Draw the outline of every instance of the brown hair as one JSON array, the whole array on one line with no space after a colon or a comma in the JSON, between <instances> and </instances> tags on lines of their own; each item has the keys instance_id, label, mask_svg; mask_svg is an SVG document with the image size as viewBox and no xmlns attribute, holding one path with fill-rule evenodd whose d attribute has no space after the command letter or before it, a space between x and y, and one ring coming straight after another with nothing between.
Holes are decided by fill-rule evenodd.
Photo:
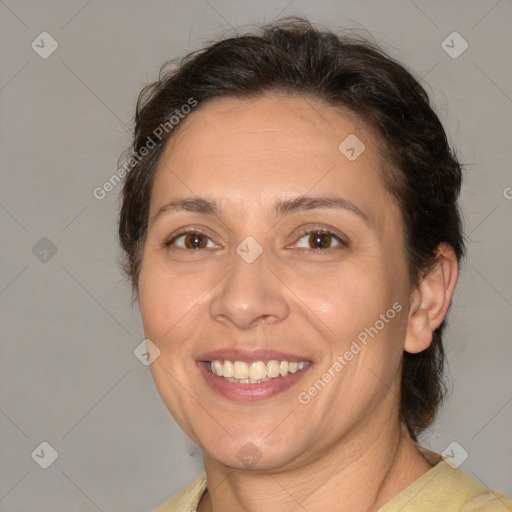
<instances>
[{"instance_id":1,"label":"brown hair","mask_svg":"<svg viewBox=\"0 0 512 512\"><path fill-rule=\"evenodd\" d=\"M399 204L404 222L405 252L413 285L436 264L438 244L445 242L452 246L459 262L464 255L464 243L457 201L461 184L461 167L449 145L441 123L431 107L427 93L414 77L402 66L366 38L337 35L327 30L317 30L308 21L298 18L289 18L263 27L260 32L223 39L185 57L176 69L161 72L159 80L144 88L138 99L131 153L140 157L142 148L151 140L154 147L140 159L136 158L124 182L119 223L119 234L124 260L120 263L131 280L135 297L138 293L138 279L147 229L151 188L157 165L165 143L174 132L169 120L183 112L183 106L196 102L200 107L213 98L258 96L272 91L311 95L330 105L347 109L358 116L376 135L382 147L386 185ZM413 439L432 423L444 395L443 372L444 354L442 340L443 323L433 334L433 341L428 349L418 354L404 353L402 375L400 415Z\"/></svg>"}]
</instances>

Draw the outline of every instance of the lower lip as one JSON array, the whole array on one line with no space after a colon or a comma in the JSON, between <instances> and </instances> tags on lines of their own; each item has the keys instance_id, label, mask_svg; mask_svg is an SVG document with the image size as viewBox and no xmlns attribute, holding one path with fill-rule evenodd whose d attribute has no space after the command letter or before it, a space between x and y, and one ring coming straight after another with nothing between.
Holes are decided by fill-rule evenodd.
<instances>
[{"instance_id":1,"label":"lower lip","mask_svg":"<svg viewBox=\"0 0 512 512\"><path fill-rule=\"evenodd\" d=\"M212 389L230 400L244 402L250 402L268 399L286 391L290 388L311 368L312 364L308 364L305 368L295 373L282 377L271 378L269 381L258 383L241 384L231 382L222 377L216 376L207 369L205 362L198 362L197 364L207 383Z\"/></svg>"}]
</instances>

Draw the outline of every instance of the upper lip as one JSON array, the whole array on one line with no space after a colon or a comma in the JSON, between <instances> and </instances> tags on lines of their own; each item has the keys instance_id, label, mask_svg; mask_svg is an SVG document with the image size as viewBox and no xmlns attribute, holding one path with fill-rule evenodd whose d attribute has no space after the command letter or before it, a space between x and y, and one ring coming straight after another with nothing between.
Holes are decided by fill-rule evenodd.
<instances>
[{"instance_id":1,"label":"upper lip","mask_svg":"<svg viewBox=\"0 0 512 512\"><path fill-rule=\"evenodd\" d=\"M270 349L261 348L255 349L221 349L210 351L199 356L196 360L204 362L207 361L220 360L237 361L250 362L276 360L280 361L299 362L301 361L310 362L312 361L307 357L301 356L294 354L277 351Z\"/></svg>"}]
</instances>

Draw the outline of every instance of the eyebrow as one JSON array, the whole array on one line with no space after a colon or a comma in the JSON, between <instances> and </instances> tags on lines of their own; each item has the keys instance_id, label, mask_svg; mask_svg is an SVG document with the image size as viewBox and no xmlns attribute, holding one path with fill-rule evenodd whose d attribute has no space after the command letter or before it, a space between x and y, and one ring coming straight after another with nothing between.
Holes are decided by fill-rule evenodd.
<instances>
[{"instance_id":1,"label":"eyebrow","mask_svg":"<svg viewBox=\"0 0 512 512\"><path fill-rule=\"evenodd\" d=\"M373 224L368 215L349 200L339 197L313 197L301 196L291 199L278 201L274 206L274 212L276 216L282 217L295 212L300 212L318 209L344 209L358 216L369 225ZM197 197L189 197L187 198L172 200L161 206L149 221L149 227L160 218L169 214L185 211L215 216L220 216L220 208L217 202L209 199Z\"/></svg>"},{"instance_id":2,"label":"eyebrow","mask_svg":"<svg viewBox=\"0 0 512 512\"><path fill-rule=\"evenodd\" d=\"M296 198L278 202L275 206L275 211L278 216L284 216L290 213L318 209L343 209L355 214L361 218L367 223L371 223L369 217L359 208L355 204L348 200L340 197L311 197L301 196Z\"/></svg>"}]
</instances>

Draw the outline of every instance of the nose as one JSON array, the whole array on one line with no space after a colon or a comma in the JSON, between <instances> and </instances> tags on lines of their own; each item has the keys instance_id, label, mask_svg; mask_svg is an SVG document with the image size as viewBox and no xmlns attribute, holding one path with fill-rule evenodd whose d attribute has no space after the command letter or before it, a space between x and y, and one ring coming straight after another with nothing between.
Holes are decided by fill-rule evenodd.
<instances>
[{"instance_id":1,"label":"nose","mask_svg":"<svg viewBox=\"0 0 512 512\"><path fill-rule=\"evenodd\" d=\"M240 329L249 329L263 323L274 323L285 319L289 314L290 309L284 293L284 287L282 283L268 265L264 253L252 263L248 263L234 253L232 267L217 289L215 295L211 298L209 309L211 317L215 320L226 324L230 323Z\"/></svg>"}]
</instances>

